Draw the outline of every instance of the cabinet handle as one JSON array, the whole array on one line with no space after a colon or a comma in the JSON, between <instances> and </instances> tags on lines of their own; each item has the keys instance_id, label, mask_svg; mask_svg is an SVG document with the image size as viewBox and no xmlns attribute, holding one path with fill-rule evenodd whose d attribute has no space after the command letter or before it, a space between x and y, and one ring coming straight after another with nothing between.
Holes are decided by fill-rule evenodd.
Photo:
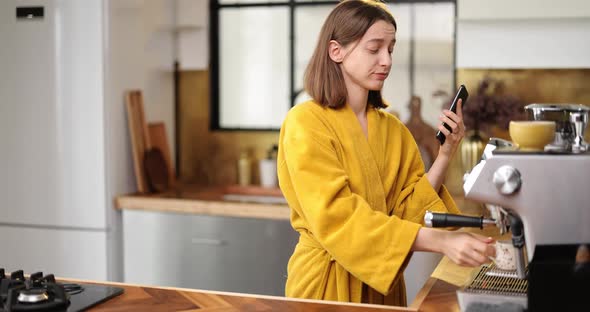
<instances>
[{"instance_id":1,"label":"cabinet handle","mask_svg":"<svg viewBox=\"0 0 590 312\"><path fill-rule=\"evenodd\" d=\"M219 246L228 244L226 240L215 239L199 238L192 238L191 241L192 244L207 245Z\"/></svg>"}]
</instances>

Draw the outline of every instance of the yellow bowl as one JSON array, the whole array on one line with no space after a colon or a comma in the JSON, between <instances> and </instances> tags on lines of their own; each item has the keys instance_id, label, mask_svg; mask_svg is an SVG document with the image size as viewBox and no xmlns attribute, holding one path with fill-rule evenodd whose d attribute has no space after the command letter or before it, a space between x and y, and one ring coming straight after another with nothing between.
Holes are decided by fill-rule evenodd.
<instances>
[{"instance_id":1,"label":"yellow bowl","mask_svg":"<svg viewBox=\"0 0 590 312\"><path fill-rule=\"evenodd\" d=\"M521 150L540 151L544 150L544 146L554 141L556 126L555 121L511 121L509 125L509 133L513 143L517 144Z\"/></svg>"}]
</instances>

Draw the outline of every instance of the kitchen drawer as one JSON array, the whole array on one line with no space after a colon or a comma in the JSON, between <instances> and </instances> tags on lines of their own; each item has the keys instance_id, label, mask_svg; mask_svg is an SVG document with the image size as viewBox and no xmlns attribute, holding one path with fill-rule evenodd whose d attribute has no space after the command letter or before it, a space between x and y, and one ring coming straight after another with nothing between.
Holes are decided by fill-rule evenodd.
<instances>
[{"instance_id":1,"label":"kitchen drawer","mask_svg":"<svg viewBox=\"0 0 590 312\"><path fill-rule=\"evenodd\" d=\"M291 227L288 221L244 218L222 217L136 211L124 211L124 258L125 282L180 287L273 295L283 295L287 263L299 236Z\"/></svg>"}]
</instances>

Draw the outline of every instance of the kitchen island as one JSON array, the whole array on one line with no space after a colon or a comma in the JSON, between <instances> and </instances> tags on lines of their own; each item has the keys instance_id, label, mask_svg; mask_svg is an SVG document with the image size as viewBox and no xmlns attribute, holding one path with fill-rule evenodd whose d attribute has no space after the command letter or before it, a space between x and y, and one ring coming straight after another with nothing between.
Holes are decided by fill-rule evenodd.
<instances>
[{"instance_id":1,"label":"kitchen island","mask_svg":"<svg viewBox=\"0 0 590 312\"><path fill-rule=\"evenodd\" d=\"M225 201L221 195L229 190L223 187L202 187L185 185L175 190L159 194L130 194L117 197L115 206L124 212L126 249L125 253L126 281L140 284L169 286L229 291L233 293L252 293L278 296L282 295L284 268L298 237L289 226L289 210L288 205ZM449 259L443 258L435 272L442 273L428 279L433 266L426 271L422 268L408 268L406 277L413 276L407 283L410 302L416 296L410 307L414 309L432 307L437 311L443 303L444 311L458 310L455 293L457 287L446 282L444 276L454 272L442 268L449 268ZM217 228L233 230L209 233L210 224L217 224ZM185 266L168 262L174 258L191 262ZM469 209L469 204L462 198L456 198L458 205ZM171 242L188 241L187 244L171 249ZM254 240L265 249L251 245ZM144 230L158 227L158 232ZM248 231L235 231L244 226ZM148 250L161 250L156 255ZM167 242L163 246L155 243L160 241ZM240 250L240 254L234 254L231 250ZM144 272L154 272L150 278ZM460 272L465 276L469 276L469 272ZM496 236L493 232L484 235ZM209 272L217 272L211 277ZM177 276L175 281L171 276ZM417 274L423 277L416 278ZM242 278L236 279L239 274ZM263 275L266 280L262 282Z\"/></svg>"}]
</instances>

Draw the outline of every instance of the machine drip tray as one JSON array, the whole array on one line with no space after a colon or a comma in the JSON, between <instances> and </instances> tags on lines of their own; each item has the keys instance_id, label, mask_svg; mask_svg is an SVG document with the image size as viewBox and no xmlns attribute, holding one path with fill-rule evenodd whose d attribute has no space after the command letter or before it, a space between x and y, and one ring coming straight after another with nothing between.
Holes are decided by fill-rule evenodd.
<instances>
[{"instance_id":1,"label":"machine drip tray","mask_svg":"<svg viewBox=\"0 0 590 312\"><path fill-rule=\"evenodd\" d=\"M527 307L527 297L528 283L526 279L520 279L516 277L516 272L500 270L493 263L487 266L482 266L468 285L457 291L458 300L461 311L503 311L510 307L509 311L524 311Z\"/></svg>"}]
</instances>

